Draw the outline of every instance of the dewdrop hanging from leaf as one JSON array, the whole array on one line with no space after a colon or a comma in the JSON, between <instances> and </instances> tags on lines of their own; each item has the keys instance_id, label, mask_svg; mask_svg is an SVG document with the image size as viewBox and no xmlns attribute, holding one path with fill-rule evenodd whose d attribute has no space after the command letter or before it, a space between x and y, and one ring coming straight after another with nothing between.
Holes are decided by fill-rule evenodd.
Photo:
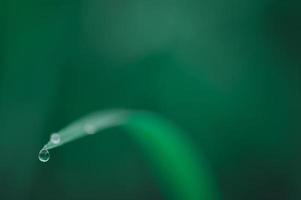
<instances>
[{"instance_id":1,"label":"dewdrop hanging from leaf","mask_svg":"<svg viewBox=\"0 0 301 200\"><path fill-rule=\"evenodd\" d=\"M111 111L105 112L94 113L87 116L73 123L57 133L51 134L49 142L43 147L39 153L39 160L43 162L47 162L50 158L49 150L55 148L72 141L85 136L92 135L98 131L113 127L120 125L125 122L128 114L128 112L124 111Z\"/></svg>"},{"instance_id":2,"label":"dewdrop hanging from leaf","mask_svg":"<svg viewBox=\"0 0 301 200\"><path fill-rule=\"evenodd\" d=\"M137 111L114 110L112 111L94 113L78 120L60 131L51 135L48 143L43 147L39 153L39 160L46 163L50 158L49 150L53 149L80 138L87 136L92 136L97 133L108 128L120 126L126 129L129 134L140 147L143 151L147 152L148 159L152 164L159 175L160 183L164 186L168 185L168 195L174 200L218 200L218 194L209 169L206 163L196 151L192 147L193 145L185 138L185 134L168 121L152 113ZM171 166L167 170L166 166Z\"/></svg>"},{"instance_id":3,"label":"dewdrop hanging from leaf","mask_svg":"<svg viewBox=\"0 0 301 200\"><path fill-rule=\"evenodd\" d=\"M47 149L43 149L41 150L40 151L38 157L41 162L47 162L50 158L50 154L48 150Z\"/></svg>"}]
</instances>

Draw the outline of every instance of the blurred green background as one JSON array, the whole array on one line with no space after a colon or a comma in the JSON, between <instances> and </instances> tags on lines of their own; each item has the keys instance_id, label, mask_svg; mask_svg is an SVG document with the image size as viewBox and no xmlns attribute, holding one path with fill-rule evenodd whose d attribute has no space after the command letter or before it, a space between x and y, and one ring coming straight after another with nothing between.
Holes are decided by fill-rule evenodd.
<instances>
[{"instance_id":1,"label":"blurred green background","mask_svg":"<svg viewBox=\"0 0 301 200\"><path fill-rule=\"evenodd\" d=\"M109 200L126 199L165 199L164 190L159 186L157 177L141 151L122 129L113 129L52 151L52 160L45 164L38 161L37 153L48 139L50 133L55 132L74 120L91 111L118 108L149 110L169 119L188 133L187 138L191 140L208 163L215 179L221 199L228 200L285 200L299 200L301 196L300 122L301 116L301 5L299 1L261 0L244 1L236 0L152 0L39 0L0 0L0 199L20 200L51 199L105 199Z\"/></svg>"}]
</instances>

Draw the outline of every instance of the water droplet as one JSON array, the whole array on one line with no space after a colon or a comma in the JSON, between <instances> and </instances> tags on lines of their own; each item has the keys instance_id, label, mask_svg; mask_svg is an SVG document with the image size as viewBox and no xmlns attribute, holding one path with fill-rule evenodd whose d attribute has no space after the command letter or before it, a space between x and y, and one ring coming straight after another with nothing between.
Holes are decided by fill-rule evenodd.
<instances>
[{"instance_id":1,"label":"water droplet","mask_svg":"<svg viewBox=\"0 0 301 200\"><path fill-rule=\"evenodd\" d=\"M55 133L51 135L50 140L53 144L59 144L61 140L60 135L56 133Z\"/></svg>"},{"instance_id":2,"label":"water droplet","mask_svg":"<svg viewBox=\"0 0 301 200\"><path fill-rule=\"evenodd\" d=\"M97 131L96 130L94 126L90 124L86 124L84 127L84 131L88 134L93 134Z\"/></svg>"},{"instance_id":3,"label":"water droplet","mask_svg":"<svg viewBox=\"0 0 301 200\"><path fill-rule=\"evenodd\" d=\"M47 162L50 158L50 154L48 150L47 149L43 149L39 152L39 156L38 157L41 162Z\"/></svg>"}]
</instances>

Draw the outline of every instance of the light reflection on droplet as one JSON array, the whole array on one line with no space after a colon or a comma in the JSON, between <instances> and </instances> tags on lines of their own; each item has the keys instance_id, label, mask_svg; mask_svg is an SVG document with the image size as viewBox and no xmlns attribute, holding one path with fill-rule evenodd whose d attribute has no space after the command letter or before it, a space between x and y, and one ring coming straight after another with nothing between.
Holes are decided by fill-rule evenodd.
<instances>
[{"instance_id":1,"label":"light reflection on droplet","mask_svg":"<svg viewBox=\"0 0 301 200\"><path fill-rule=\"evenodd\" d=\"M61 140L60 135L56 133L55 133L51 135L50 140L53 144L59 144Z\"/></svg>"}]
</instances>

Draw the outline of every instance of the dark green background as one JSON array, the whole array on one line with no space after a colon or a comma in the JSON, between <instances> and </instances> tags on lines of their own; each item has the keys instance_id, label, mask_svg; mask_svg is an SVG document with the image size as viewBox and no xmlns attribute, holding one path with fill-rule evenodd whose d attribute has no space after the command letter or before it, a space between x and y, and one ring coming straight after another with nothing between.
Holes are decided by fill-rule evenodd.
<instances>
[{"instance_id":1,"label":"dark green background","mask_svg":"<svg viewBox=\"0 0 301 200\"><path fill-rule=\"evenodd\" d=\"M277 200L297 200L301 198L300 122L301 118L301 4L296 0L252 0L247 1L235 0L153 0L26 0L0 0L0 200L28 199L105 199L109 200L126 199L164 199L164 190L158 186L158 179L144 156L123 130L115 129L76 142L53 151L51 161L45 164L38 161L37 153L46 142L50 133L55 132L74 120L92 111L113 108L142 109L155 112L171 120L188 133L187 137L192 140L197 148L205 157L213 173L222 199L229 200Z\"/></svg>"}]
</instances>

